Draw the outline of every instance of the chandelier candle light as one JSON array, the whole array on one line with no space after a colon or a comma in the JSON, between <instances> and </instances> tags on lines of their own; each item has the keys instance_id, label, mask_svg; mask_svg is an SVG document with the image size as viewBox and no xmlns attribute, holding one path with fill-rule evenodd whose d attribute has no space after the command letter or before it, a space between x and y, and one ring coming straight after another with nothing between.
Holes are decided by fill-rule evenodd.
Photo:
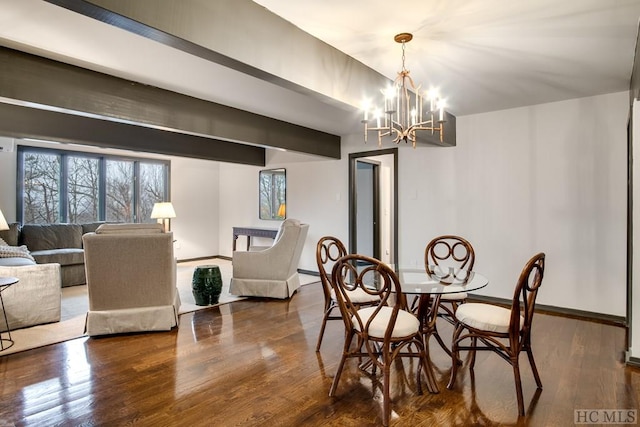
<instances>
[{"instance_id":1,"label":"chandelier candle light","mask_svg":"<svg viewBox=\"0 0 640 427\"><path fill-rule=\"evenodd\" d=\"M368 102L364 102L364 125L365 143L369 131L378 131L378 144L381 148L383 137L390 136L395 144L412 142L412 147L416 148L417 131L429 131L432 135L439 132L440 142L443 142L444 131L443 127L445 102L438 94L436 90L431 90L424 94L420 94L420 85L416 87L405 66L405 43L411 41L413 37L411 33L401 33L393 37L395 41L402 44L402 69L395 80L393 85L381 91L384 96L384 111L379 108L371 110ZM370 124L369 114L373 114L375 122ZM426 94L429 103L424 103Z\"/></svg>"}]
</instances>

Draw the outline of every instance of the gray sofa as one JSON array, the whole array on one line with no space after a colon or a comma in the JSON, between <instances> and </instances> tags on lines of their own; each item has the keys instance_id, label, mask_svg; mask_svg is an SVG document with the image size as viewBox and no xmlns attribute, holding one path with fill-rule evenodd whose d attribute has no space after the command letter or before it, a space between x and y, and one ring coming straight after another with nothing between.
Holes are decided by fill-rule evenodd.
<instances>
[{"instance_id":1,"label":"gray sofa","mask_svg":"<svg viewBox=\"0 0 640 427\"><path fill-rule=\"evenodd\" d=\"M25 245L37 264L48 264L55 263L60 264L61 283L62 287L85 284L84 250L82 244L82 235L93 231L104 222L95 222L84 224L31 224L21 225L17 223L10 224L10 230L0 231L0 237L11 246L20 246ZM15 258L0 258L0 266L14 266L33 265L35 262L25 257L17 257Z\"/></svg>"}]
</instances>

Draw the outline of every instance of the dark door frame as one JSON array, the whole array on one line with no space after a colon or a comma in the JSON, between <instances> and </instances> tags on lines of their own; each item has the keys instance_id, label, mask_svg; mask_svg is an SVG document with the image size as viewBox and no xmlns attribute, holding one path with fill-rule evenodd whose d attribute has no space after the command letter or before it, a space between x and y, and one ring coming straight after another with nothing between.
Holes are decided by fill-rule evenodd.
<instances>
[{"instance_id":1,"label":"dark door frame","mask_svg":"<svg viewBox=\"0 0 640 427\"><path fill-rule=\"evenodd\" d=\"M398 233L398 148L392 148L390 149L376 150L349 154L349 247L350 253L357 253L356 210L355 198L356 192L356 160L366 157L372 157L393 154L393 163L394 167L393 176L393 222L392 226L393 230L393 250L392 263L397 265L398 259L398 242L399 238Z\"/></svg>"}]
</instances>

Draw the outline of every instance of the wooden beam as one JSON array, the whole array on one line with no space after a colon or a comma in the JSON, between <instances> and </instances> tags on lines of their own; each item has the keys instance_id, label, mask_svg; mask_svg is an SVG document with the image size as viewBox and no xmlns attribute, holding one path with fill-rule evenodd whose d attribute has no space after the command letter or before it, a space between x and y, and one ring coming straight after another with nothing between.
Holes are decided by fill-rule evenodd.
<instances>
[{"instance_id":1,"label":"wooden beam","mask_svg":"<svg viewBox=\"0 0 640 427\"><path fill-rule=\"evenodd\" d=\"M16 138L26 138L43 139L61 142L85 144L109 148L123 149L210 160L259 166L265 166L265 148L233 143L208 138L100 119L10 104L0 103L0 134Z\"/></svg>"},{"instance_id":2,"label":"wooden beam","mask_svg":"<svg viewBox=\"0 0 640 427\"><path fill-rule=\"evenodd\" d=\"M340 158L340 137L308 128L155 87L149 86L40 57L0 46L0 97L19 101L25 105L54 107L63 111L88 113L95 116L164 129L182 135L186 134L199 135L225 141L233 141L266 147L272 147L333 158Z\"/></svg>"}]
</instances>

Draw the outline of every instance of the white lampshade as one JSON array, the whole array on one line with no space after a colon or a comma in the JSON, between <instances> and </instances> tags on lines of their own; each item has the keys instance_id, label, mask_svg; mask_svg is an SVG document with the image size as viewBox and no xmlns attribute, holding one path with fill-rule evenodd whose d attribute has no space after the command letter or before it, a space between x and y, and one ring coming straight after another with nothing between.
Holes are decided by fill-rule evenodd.
<instances>
[{"instance_id":1,"label":"white lampshade","mask_svg":"<svg viewBox=\"0 0 640 427\"><path fill-rule=\"evenodd\" d=\"M176 216L175 211L173 207L171 202L162 202L158 203L155 203L151 214L151 219L160 219L175 218Z\"/></svg>"},{"instance_id":2,"label":"white lampshade","mask_svg":"<svg viewBox=\"0 0 640 427\"><path fill-rule=\"evenodd\" d=\"M0 211L0 230L9 230L9 227L7 222L1 210Z\"/></svg>"}]
</instances>

